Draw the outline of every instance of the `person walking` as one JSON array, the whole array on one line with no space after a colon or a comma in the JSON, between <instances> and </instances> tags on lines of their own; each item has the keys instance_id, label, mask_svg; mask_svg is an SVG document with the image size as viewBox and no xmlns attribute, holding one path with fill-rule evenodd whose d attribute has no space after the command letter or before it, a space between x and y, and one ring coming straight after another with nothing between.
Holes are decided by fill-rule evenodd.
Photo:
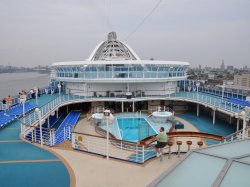
<instances>
[{"instance_id":1,"label":"person walking","mask_svg":"<svg viewBox=\"0 0 250 187\"><path fill-rule=\"evenodd\" d=\"M157 142L157 144L155 146L157 154L157 158L158 157L162 155L162 148L163 148L166 146L167 142L167 135L163 126L162 128L161 126L159 134L156 136Z\"/></svg>"}]
</instances>

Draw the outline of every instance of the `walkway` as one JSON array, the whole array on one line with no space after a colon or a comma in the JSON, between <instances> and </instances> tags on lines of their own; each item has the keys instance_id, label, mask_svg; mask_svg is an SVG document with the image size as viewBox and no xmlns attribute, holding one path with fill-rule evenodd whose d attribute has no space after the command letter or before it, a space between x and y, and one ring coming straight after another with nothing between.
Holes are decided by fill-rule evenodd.
<instances>
[{"instance_id":1,"label":"walkway","mask_svg":"<svg viewBox=\"0 0 250 187\"><path fill-rule=\"evenodd\" d=\"M77 151L72 151L60 149L55 148L54 146L53 150L60 154L71 166L75 173L76 177L76 187L83 187L85 186L90 187L94 186L95 187L144 187L150 182L160 175L161 173L169 168L179 160L181 159L176 157L174 154L170 160L167 155L163 155L163 161L161 162L158 158L149 162L143 166L139 166L135 164L129 164L129 163L112 159L106 160L106 158L101 157L90 154L84 153Z\"/></svg>"},{"instance_id":2,"label":"walkway","mask_svg":"<svg viewBox=\"0 0 250 187\"><path fill-rule=\"evenodd\" d=\"M58 157L51 153L34 145L25 142L21 140L19 136L20 132L20 122L16 120L4 128L0 130L0 186L7 187L25 186L26 187L42 187L46 186L50 187L66 187L70 186L70 177L68 171L62 161L58 159ZM45 104L56 97L56 95L42 95L39 99L38 105L41 106ZM31 103L35 103L35 101L31 99Z\"/></svg>"},{"instance_id":3,"label":"walkway","mask_svg":"<svg viewBox=\"0 0 250 187\"><path fill-rule=\"evenodd\" d=\"M195 126L199 131L207 133L215 134L223 136L226 136L235 132L236 130L234 126L233 125L221 120L217 119L215 125L213 125L212 119L213 118L209 116L205 116L201 114L200 115L198 118L195 113L188 112L183 114L181 114L177 116L186 120ZM210 145L216 143L218 143L218 141L207 139L206 140L207 144Z\"/></svg>"}]
</instances>

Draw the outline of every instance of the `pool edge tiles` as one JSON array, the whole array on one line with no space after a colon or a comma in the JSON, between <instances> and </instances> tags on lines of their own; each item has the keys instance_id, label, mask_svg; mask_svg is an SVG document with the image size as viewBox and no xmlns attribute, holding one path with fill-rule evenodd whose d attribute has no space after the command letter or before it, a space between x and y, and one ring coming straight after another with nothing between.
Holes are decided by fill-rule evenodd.
<instances>
[{"instance_id":1,"label":"pool edge tiles","mask_svg":"<svg viewBox=\"0 0 250 187\"><path fill-rule=\"evenodd\" d=\"M192 152L188 157L176 166L173 170L169 171L165 177L160 180L156 185L158 187L172 186L177 187L189 186L196 187L201 187L199 186L206 187L211 187L214 182L226 163L227 159L206 155L196 152ZM195 177L199 175L199 178ZM202 175L198 174L202 173ZM178 176L178 178L175 177Z\"/></svg>"}]
</instances>

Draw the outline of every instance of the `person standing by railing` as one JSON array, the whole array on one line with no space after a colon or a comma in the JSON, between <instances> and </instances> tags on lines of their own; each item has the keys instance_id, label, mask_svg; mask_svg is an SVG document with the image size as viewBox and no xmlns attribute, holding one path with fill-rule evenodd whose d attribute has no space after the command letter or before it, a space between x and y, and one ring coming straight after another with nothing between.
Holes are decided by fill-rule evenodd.
<instances>
[{"instance_id":1,"label":"person standing by railing","mask_svg":"<svg viewBox=\"0 0 250 187\"><path fill-rule=\"evenodd\" d=\"M11 108L12 104L12 100L13 100L11 96L9 95L8 94L7 102L8 108Z\"/></svg>"},{"instance_id":2,"label":"person standing by railing","mask_svg":"<svg viewBox=\"0 0 250 187\"><path fill-rule=\"evenodd\" d=\"M7 108L7 102L5 97L2 101L3 105L3 110L5 111Z\"/></svg>"},{"instance_id":3,"label":"person standing by railing","mask_svg":"<svg viewBox=\"0 0 250 187\"><path fill-rule=\"evenodd\" d=\"M161 126L159 134L156 136L157 142L157 144L155 146L157 154L157 158L158 157L162 155L162 147L163 149L166 145L167 141L167 135L163 126L162 128Z\"/></svg>"}]
</instances>

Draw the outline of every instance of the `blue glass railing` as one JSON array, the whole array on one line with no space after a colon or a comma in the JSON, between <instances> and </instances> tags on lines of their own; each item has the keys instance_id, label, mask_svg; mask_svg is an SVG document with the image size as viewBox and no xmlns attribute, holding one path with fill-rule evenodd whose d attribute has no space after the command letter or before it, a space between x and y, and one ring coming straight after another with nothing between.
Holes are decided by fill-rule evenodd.
<instances>
[{"instance_id":1,"label":"blue glass railing","mask_svg":"<svg viewBox=\"0 0 250 187\"><path fill-rule=\"evenodd\" d=\"M245 109L243 108L246 106L239 105L241 104L236 105L226 102L225 101L225 100L220 97L203 93L198 92L178 92L180 93L175 93L164 96L162 95L137 95L136 98L143 98L147 97L147 99L151 98L168 99L185 100L187 101L201 103L201 104L213 106L216 109L222 109L235 114L240 112ZM102 99L107 100L107 99L112 100L117 100L117 101L126 99L123 95L118 95L121 93L118 94L110 95L109 97L101 96L103 97L95 96L90 96L70 95L66 94L59 96L45 105L40 108L42 117L46 115L49 115L54 112L61 105L65 105L74 102L83 102L84 100L93 101ZM22 123L29 125L31 125L38 121L38 116L35 112L31 112L31 113L22 119Z\"/></svg>"}]
</instances>

